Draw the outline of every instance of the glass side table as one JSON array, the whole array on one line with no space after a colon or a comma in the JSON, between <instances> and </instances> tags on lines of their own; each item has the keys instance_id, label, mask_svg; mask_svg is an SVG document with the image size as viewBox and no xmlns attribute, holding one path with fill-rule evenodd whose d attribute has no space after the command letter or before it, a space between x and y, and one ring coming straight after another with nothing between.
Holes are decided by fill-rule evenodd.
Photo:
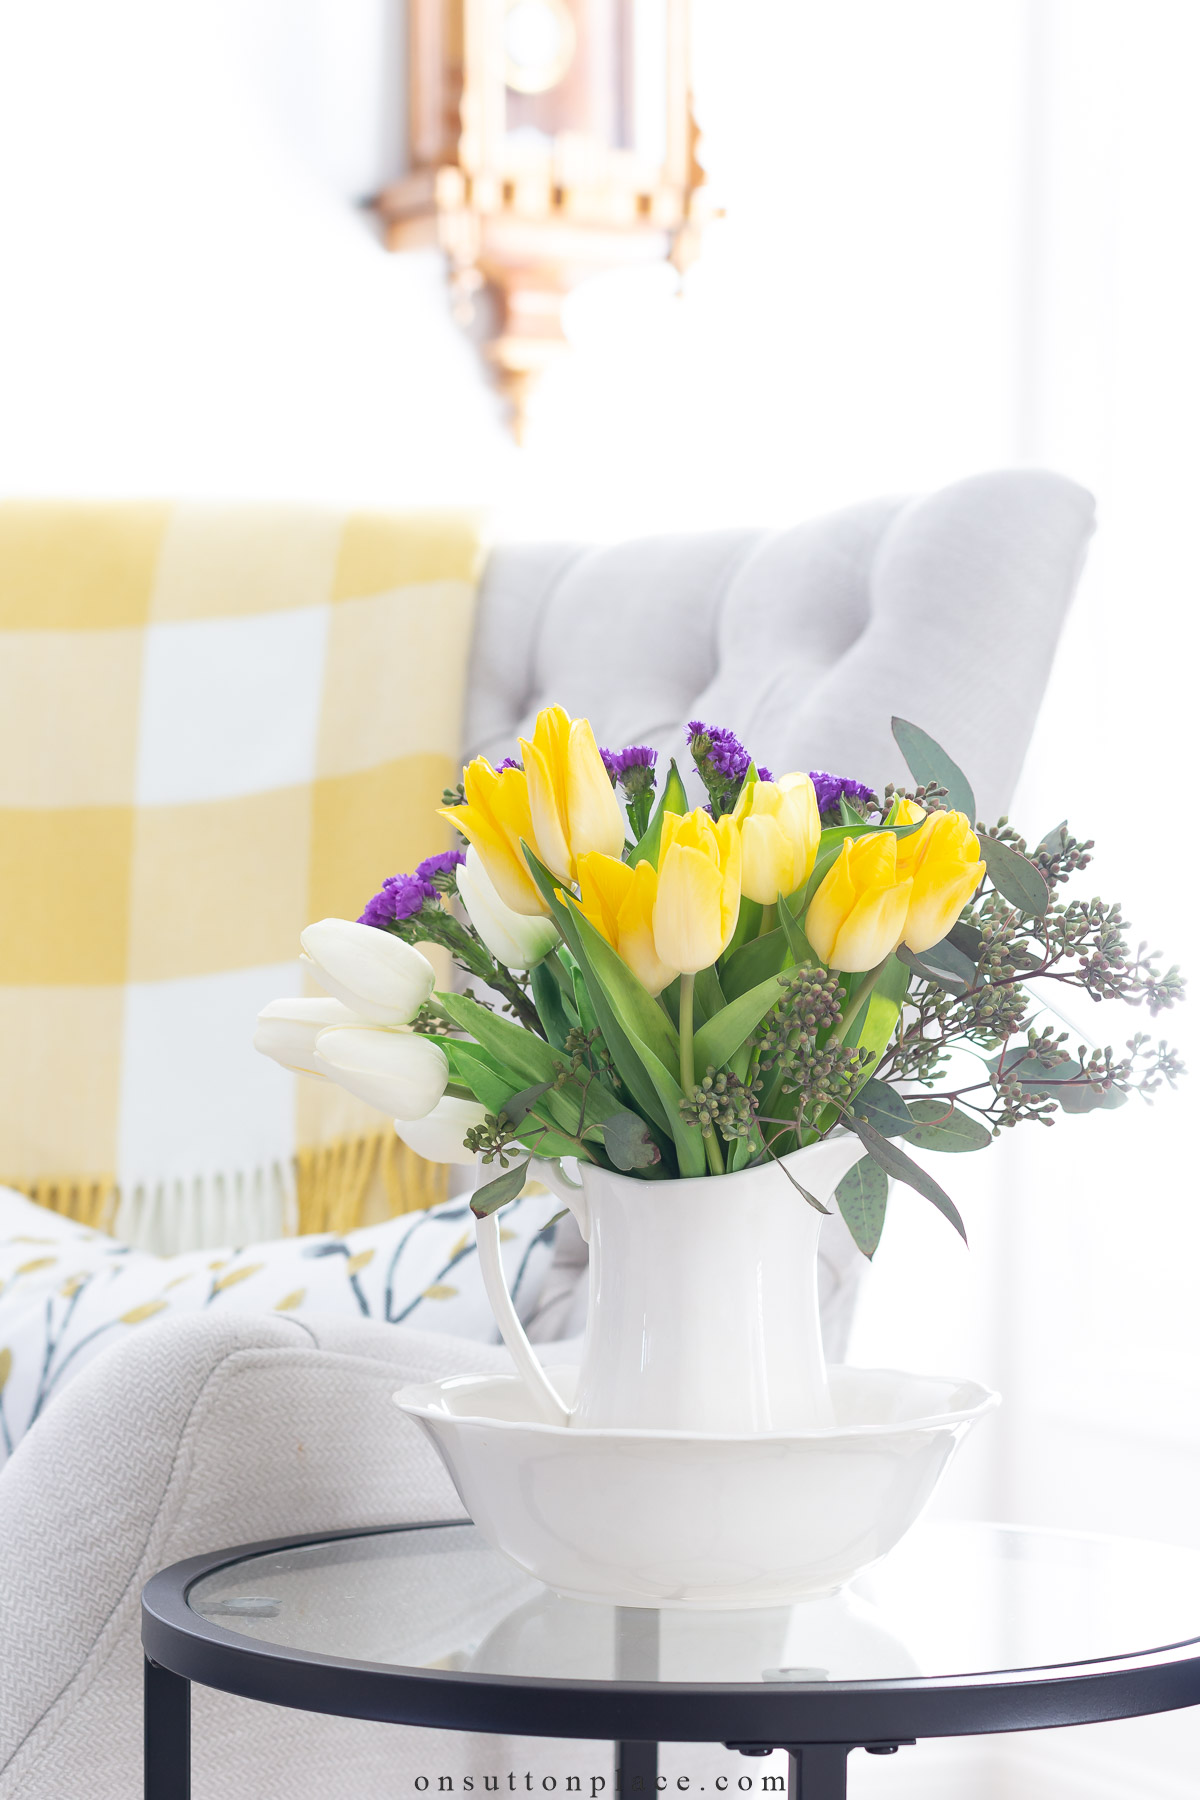
<instances>
[{"instance_id":1,"label":"glass side table","mask_svg":"<svg viewBox=\"0 0 1200 1800\"><path fill-rule=\"evenodd\" d=\"M420 1525L246 1546L183 1561L155 1576L144 1589L146 1800L186 1800L190 1790L190 1682L274 1704L351 1717L477 1732L615 1740L619 1792L654 1792L658 1742L719 1743L753 1756L788 1749L792 1800L844 1800L849 1751L888 1753L919 1738L1064 1726L1171 1710L1200 1703L1200 1551L1094 1536L967 1524L920 1526L879 1565L837 1596L756 1612L699 1612L606 1607L560 1599L491 1549L469 1523Z\"/></svg>"}]
</instances>

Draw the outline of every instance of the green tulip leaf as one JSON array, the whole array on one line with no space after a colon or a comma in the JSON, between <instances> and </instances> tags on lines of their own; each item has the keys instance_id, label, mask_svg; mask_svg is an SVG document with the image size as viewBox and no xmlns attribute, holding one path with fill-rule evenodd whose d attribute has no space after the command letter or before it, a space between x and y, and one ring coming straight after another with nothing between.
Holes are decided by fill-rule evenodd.
<instances>
[{"instance_id":1,"label":"green tulip leaf","mask_svg":"<svg viewBox=\"0 0 1200 1800\"><path fill-rule=\"evenodd\" d=\"M723 960L728 961L736 951L756 938L761 928L763 909L761 904L743 896L740 904L738 917L733 934Z\"/></svg>"},{"instance_id":2,"label":"green tulip leaf","mask_svg":"<svg viewBox=\"0 0 1200 1800\"><path fill-rule=\"evenodd\" d=\"M725 1065L766 1015L784 996L779 975L772 975L733 1001L706 1023L696 1034L694 1040L695 1067L700 1076L711 1066L718 1069Z\"/></svg>"},{"instance_id":3,"label":"green tulip leaf","mask_svg":"<svg viewBox=\"0 0 1200 1800\"><path fill-rule=\"evenodd\" d=\"M888 1176L868 1154L856 1162L838 1184L835 1195L838 1207L860 1251L871 1261L879 1244L885 1220L888 1192Z\"/></svg>"},{"instance_id":4,"label":"green tulip leaf","mask_svg":"<svg viewBox=\"0 0 1200 1800\"><path fill-rule=\"evenodd\" d=\"M901 1095L885 1082L872 1078L867 1080L854 1097L853 1108L856 1116L867 1121L882 1135L890 1137L903 1136L911 1131L915 1118Z\"/></svg>"},{"instance_id":5,"label":"green tulip leaf","mask_svg":"<svg viewBox=\"0 0 1200 1800\"><path fill-rule=\"evenodd\" d=\"M803 929L793 914L785 899L781 895L776 904L776 911L787 942L793 964L802 967L811 968L816 966L818 960Z\"/></svg>"},{"instance_id":6,"label":"green tulip leaf","mask_svg":"<svg viewBox=\"0 0 1200 1800\"><path fill-rule=\"evenodd\" d=\"M981 859L986 863L988 874L998 892L1020 912L1043 918L1048 911L1051 903L1050 889L1043 875L1036 865L1008 844L984 835L979 838Z\"/></svg>"},{"instance_id":7,"label":"green tulip leaf","mask_svg":"<svg viewBox=\"0 0 1200 1800\"><path fill-rule=\"evenodd\" d=\"M860 1047L871 1055L871 1068L877 1062L894 1034L909 985L911 971L894 955L889 958L872 991L865 1007L852 1022L843 1040L847 1048ZM846 1005L854 1004L851 996Z\"/></svg>"},{"instance_id":8,"label":"green tulip leaf","mask_svg":"<svg viewBox=\"0 0 1200 1800\"><path fill-rule=\"evenodd\" d=\"M605 1150L616 1168L624 1172L653 1166L661 1162L661 1153L644 1120L636 1113L624 1110L605 1120L602 1130Z\"/></svg>"},{"instance_id":9,"label":"green tulip leaf","mask_svg":"<svg viewBox=\"0 0 1200 1800\"><path fill-rule=\"evenodd\" d=\"M991 1131L977 1119L948 1102L927 1097L909 1102L908 1109L917 1126L906 1134L906 1142L916 1148L944 1153L972 1152L988 1147L992 1141Z\"/></svg>"},{"instance_id":10,"label":"green tulip leaf","mask_svg":"<svg viewBox=\"0 0 1200 1800\"><path fill-rule=\"evenodd\" d=\"M547 964L554 963L561 969L556 953L530 970L531 991L538 1014L549 1041L556 1050L563 1051L567 1034L577 1022L568 1007L562 986Z\"/></svg>"},{"instance_id":11,"label":"green tulip leaf","mask_svg":"<svg viewBox=\"0 0 1200 1800\"><path fill-rule=\"evenodd\" d=\"M961 1216L951 1199L931 1176L901 1150L896 1142L885 1137L867 1122L846 1113L842 1116L847 1126L859 1136L870 1156L884 1173L908 1185L931 1202L956 1229L965 1243L967 1236Z\"/></svg>"},{"instance_id":12,"label":"green tulip leaf","mask_svg":"<svg viewBox=\"0 0 1200 1800\"><path fill-rule=\"evenodd\" d=\"M715 966L711 966L698 972L695 979L694 992L696 1019L701 1025L724 1009L727 1003Z\"/></svg>"},{"instance_id":13,"label":"green tulip leaf","mask_svg":"<svg viewBox=\"0 0 1200 1800\"><path fill-rule=\"evenodd\" d=\"M646 831L627 859L631 867L647 859L657 868L665 811L685 816L689 809L686 792L675 761L672 758L667 779Z\"/></svg>"},{"instance_id":14,"label":"green tulip leaf","mask_svg":"<svg viewBox=\"0 0 1200 1800\"><path fill-rule=\"evenodd\" d=\"M523 1162L515 1165L474 1192L470 1202L471 1211L478 1218L485 1218L520 1196L528 1175L530 1159L526 1158Z\"/></svg>"},{"instance_id":15,"label":"green tulip leaf","mask_svg":"<svg viewBox=\"0 0 1200 1800\"><path fill-rule=\"evenodd\" d=\"M786 936L780 927L727 952L721 966L721 985L727 999L731 1002L773 974L779 974L792 960Z\"/></svg>"},{"instance_id":16,"label":"green tulip leaf","mask_svg":"<svg viewBox=\"0 0 1200 1800\"><path fill-rule=\"evenodd\" d=\"M959 767L933 738L916 725L894 716L891 722L892 734L917 785L924 786L934 783L946 789L949 808L965 813L970 824L976 822L976 803L971 785Z\"/></svg>"}]
</instances>

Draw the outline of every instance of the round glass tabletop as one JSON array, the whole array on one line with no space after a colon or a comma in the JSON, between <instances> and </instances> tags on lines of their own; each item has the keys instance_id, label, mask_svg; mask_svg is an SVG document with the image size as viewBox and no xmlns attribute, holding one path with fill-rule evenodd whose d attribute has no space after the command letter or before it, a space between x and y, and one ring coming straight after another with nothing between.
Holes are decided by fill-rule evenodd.
<instances>
[{"instance_id":1,"label":"round glass tabletop","mask_svg":"<svg viewBox=\"0 0 1200 1800\"><path fill-rule=\"evenodd\" d=\"M1200 1552L1146 1542L969 1524L917 1527L885 1560L838 1595L767 1610L711 1612L614 1608L559 1598L491 1549L471 1525L423 1527L329 1540L244 1556L193 1580L185 1595L192 1615L237 1637L307 1656L521 1681L790 1685L963 1680L1136 1658L1200 1640Z\"/></svg>"}]
</instances>

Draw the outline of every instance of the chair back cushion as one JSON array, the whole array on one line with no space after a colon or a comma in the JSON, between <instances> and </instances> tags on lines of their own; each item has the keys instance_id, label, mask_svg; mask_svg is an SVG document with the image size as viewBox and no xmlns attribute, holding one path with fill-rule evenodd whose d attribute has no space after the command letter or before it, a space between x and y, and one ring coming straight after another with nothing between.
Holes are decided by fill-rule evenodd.
<instances>
[{"instance_id":1,"label":"chair back cushion","mask_svg":"<svg viewBox=\"0 0 1200 1800\"><path fill-rule=\"evenodd\" d=\"M549 701L590 718L604 746L649 743L679 760L686 781L692 774L684 746L687 722L694 717L733 729L774 772L818 768L864 780L878 789L906 772L889 730L893 713L911 719L936 737L972 777L982 818L992 821L1010 802L1093 524L1094 502L1079 486L1049 471L1017 470L974 476L923 498L874 500L784 531L726 531L597 547L556 544L494 549L481 588L467 712L467 750L501 759Z\"/></svg>"}]
</instances>

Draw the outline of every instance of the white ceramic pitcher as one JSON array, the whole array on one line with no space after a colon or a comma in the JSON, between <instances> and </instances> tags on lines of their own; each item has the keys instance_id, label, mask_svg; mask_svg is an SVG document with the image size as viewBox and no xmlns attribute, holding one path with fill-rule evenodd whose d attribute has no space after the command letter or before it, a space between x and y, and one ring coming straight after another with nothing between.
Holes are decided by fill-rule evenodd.
<instances>
[{"instance_id":1,"label":"white ceramic pitcher","mask_svg":"<svg viewBox=\"0 0 1200 1800\"><path fill-rule=\"evenodd\" d=\"M498 1213L476 1222L484 1285L504 1341L544 1420L550 1424L731 1434L797 1431L834 1424L823 1353L817 1297L817 1247L822 1218L774 1162L726 1176L646 1182L581 1163L582 1184L569 1181L555 1163L536 1163L533 1170L569 1207L589 1248L589 1319L574 1405L565 1405L533 1352L508 1293L500 1258ZM827 1207L842 1176L865 1153L857 1137L842 1133L783 1159L793 1178Z\"/></svg>"}]
</instances>

